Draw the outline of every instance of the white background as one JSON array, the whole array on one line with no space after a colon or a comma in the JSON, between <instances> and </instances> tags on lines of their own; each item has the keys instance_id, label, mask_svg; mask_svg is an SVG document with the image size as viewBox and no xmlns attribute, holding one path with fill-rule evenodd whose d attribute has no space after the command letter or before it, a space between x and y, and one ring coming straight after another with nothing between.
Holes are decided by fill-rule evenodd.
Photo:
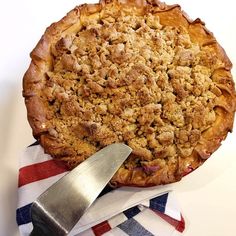
<instances>
[{"instance_id":1,"label":"white background","mask_svg":"<svg viewBox=\"0 0 236 236\"><path fill-rule=\"evenodd\" d=\"M60 19L71 9L83 1L67 0L43 0L39 1L21 0L0 0L0 122L0 236L13 236L18 235L17 227L15 221L15 212L17 197L17 183L18 159L24 147L33 141L30 129L26 120L26 113L21 92L22 77L28 66L30 61L29 54L43 33L45 29L51 23ZM230 236L236 235L236 225L235 221L236 209L236 132L228 136L222 147L199 169L175 185L174 189L183 210L187 225L184 236L197 236L201 235L212 236ZM182 7L193 19L199 17L207 23L207 27L213 32L218 40L223 46L234 64L236 65L236 15L233 0L200 0L196 1L184 0L177 1ZM177 3L173 0L167 0L166 3ZM236 79L235 67L233 73Z\"/></svg>"}]
</instances>

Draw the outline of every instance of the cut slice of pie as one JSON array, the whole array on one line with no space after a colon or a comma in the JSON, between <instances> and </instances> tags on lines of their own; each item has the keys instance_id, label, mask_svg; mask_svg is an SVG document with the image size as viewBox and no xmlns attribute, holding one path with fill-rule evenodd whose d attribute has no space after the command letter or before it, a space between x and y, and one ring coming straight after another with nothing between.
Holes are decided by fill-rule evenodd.
<instances>
[{"instance_id":1,"label":"cut slice of pie","mask_svg":"<svg viewBox=\"0 0 236 236\"><path fill-rule=\"evenodd\" d=\"M231 73L232 64L222 48L200 19L190 20L178 5L167 5L158 1L135 0L131 1L121 0L103 1L98 4L81 5L72 10L61 20L48 28L31 54L32 62L24 77L23 90L29 121L35 138L39 140L46 153L65 162L71 169L108 144L121 142L128 144L134 151L112 179L111 184L115 186L127 185L138 186L148 186L171 183L179 180L185 175L198 167L220 146L221 142L232 129L236 104L235 88Z\"/></svg>"}]
</instances>

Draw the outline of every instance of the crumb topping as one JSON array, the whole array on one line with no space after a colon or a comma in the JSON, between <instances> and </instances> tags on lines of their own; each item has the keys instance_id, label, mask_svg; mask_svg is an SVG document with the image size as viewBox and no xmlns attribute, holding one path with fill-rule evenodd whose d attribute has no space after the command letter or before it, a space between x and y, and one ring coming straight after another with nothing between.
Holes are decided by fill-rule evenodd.
<instances>
[{"instance_id":1,"label":"crumb topping","mask_svg":"<svg viewBox=\"0 0 236 236\"><path fill-rule=\"evenodd\" d=\"M57 139L62 144L69 145L74 151L77 158L77 164L104 146L117 142L123 142L129 145L133 150L133 155L124 163L124 169L139 168L148 176L167 165L176 165L179 156L185 158L191 155L203 132L209 128L215 122L216 118L214 107L215 101L222 93L212 79L213 72L224 64L216 57L214 50L207 46L202 46L192 42L187 31L182 27L162 26L158 16L151 14L141 16L134 13L105 8L97 19L87 17L81 29L71 35L67 35L61 38L52 46L53 68L47 75L44 88L41 92L41 96L49 108L51 114L48 119L49 134Z\"/></svg>"}]
</instances>

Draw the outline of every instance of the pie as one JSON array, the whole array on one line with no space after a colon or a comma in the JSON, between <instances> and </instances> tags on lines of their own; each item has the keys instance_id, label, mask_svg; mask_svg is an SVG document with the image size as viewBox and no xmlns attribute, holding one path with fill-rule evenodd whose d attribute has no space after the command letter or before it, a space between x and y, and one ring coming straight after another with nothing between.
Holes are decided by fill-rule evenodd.
<instances>
[{"instance_id":1,"label":"pie","mask_svg":"<svg viewBox=\"0 0 236 236\"><path fill-rule=\"evenodd\" d=\"M46 153L63 162L71 169L102 148L113 143L125 143L133 149L132 153L119 169L110 182L114 186L150 186L170 183L178 181L185 175L200 166L220 145L232 129L236 104L236 95L231 72L232 65L224 50L217 42L212 33L207 30L203 22L199 19L192 21L181 9L179 5L170 5L154 0L150 1L138 0L103 0L97 4L83 4L70 11L63 19L48 28L31 54L32 61L23 79L23 90L29 122L32 128L34 137L40 142Z\"/></svg>"}]
</instances>

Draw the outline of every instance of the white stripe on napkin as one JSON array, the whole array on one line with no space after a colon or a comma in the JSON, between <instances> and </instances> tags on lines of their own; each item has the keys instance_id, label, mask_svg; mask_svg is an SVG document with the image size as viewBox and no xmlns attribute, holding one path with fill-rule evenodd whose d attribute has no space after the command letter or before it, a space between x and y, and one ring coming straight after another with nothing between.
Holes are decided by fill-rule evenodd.
<instances>
[{"instance_id":1,"label":"white stripe on napkin","mask_svg":"<svg viewBox=\"0 0 236 236\"><path fill-rule=\"evenodd\" d=\"M104 234L102 235L104 236L130 236L127 234L119 228L117 227L113 229L112 229L106 233ZM145 236L144 234L143 236Z\"/></svg>"},{"instance_id":2,"label":"white stripe on napkin","mask_svg":"<svg viewBox=\"0 0 236 236\"><path fill-rule=\"evenodd\" d=\"M173 194L173 192L169 192L168 196L168 200L166 204L165 210L165 214L179 221L181 221L181 218L180 207L177 201L176 202L176 198Z\"/></svg>"},{"instance_id":3,"label":"white stripe on napkin","mask_svg":"<svg viewBox=\"0 0 236 236\"><path fill-rule=\"evenodd\" d=\"M111 227L112 228L113 228L127 220L127 217L122 213L120 214L119 214L115 216L108 220L108 222Z\"/></svg>"},{"instance_id":4,"label":"white stripe on napkin","mask_svg":"<svg viewBox=\"0 0 236 236\"><path fill-rule=\"evenodd\" d=\"M79 221L74 228L74 232L78 233L83 231L91 227L111 218L119 213L124 211L134 206L141 205L143 201L153 198L170 191L170 186L166 185L167 186L156 187L146 188L144 192L138 188L122 187L101 197L97 200L95 202L82 217Z\"/></svg>"},{"instance_id":5,"label":"white stripe on napkin","mask_svg":"<svg viewBox=\"0 0 236 236\"><path fill-rule=\"evenodd\" d=\"M95 236L95 235L92 229L91 228L87 230L78 234L74 235L70 233L68 236Z\"/></svg>"},{"instance_id":6,"label":"white stripe on napkin","mask_svg":"<svg viewBox=\"0 0 236 236\"><path fill-rule=\"evenodd\" d=\"M34 201L46 190L54 183L64 176L67 172L64 172L64 173L54 176L41 180L22 186L19 188L18 189L18 195L24 197L19 197L18 200L18 208L22 207L31 203Z\"/></svg>"},{"instance_id":7,"label":"white stripe on napkin","mask_svg":"<svg viewBox=\"0 0 236 236\"><path fill-rule=\"evenodd\" d=\"M19 226L20 235L23 236L29 236L29 231L30 233L33 229L33 227L32 223L27 223L29 224L24 224Z\"/></svg>"},{"instance_id":8,"label":"white stripe on napkin","mask_svg":"<svg viewBox=\"0 0 236 236\"><path fill-rule=\"evenodd\" d=\"M42 162L47 161L52 159L52 157L47 154L44 153L44 151L40 145L34 145L36 146L31 146L25 149L24 154L23 152L23 156L20 160L20 164L19 162L20 168Z\"/></svg>"},{"instance_id":9,"label":"white stripe on napkin","mask_svg":"<svg viewBox=\"0 0 236 236\"><path fill-rule=\"evenodd\" d=\"M161 218L156 219L157 215L151 210L148 208L147 208L135 216L134 217L135 220L139 223L145 228L149 230L149 232L153 234L153 235L170 236L173 231L175 231L174 227L172 226L160 217Z\"/></svg>"}]
</instances>

